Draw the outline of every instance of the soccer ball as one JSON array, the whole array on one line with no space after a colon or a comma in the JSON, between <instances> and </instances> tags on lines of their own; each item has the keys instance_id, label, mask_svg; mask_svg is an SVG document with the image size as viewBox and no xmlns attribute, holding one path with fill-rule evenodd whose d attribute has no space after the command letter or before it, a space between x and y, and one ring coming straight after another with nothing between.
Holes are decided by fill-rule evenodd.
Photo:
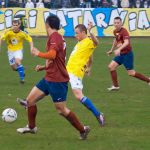
<instances>
[{"instance_id":1,"label":"soccer ball","mask_svg":"<svg viewBox=\"0 0 150 150\"><path fill-rule=\"evenodd\" d=\"M15 110L11 108L9 108L5 109L2 113L2 119L4 122L8 122L9 123L14 122L17 118L17 114Z\"/></svg>"}]
</instances>

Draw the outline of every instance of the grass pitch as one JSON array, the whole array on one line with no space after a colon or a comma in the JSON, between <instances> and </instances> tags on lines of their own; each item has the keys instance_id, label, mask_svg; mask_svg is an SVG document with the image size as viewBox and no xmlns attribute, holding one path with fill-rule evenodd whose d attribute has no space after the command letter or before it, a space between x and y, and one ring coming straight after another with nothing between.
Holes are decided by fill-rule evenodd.
<instances>
[{"instance_id":1,"label":"grass pitch","mask_svg":"<svg viewBox=\"0 0 150 150\"><path fill-rule=\"evenodd\" d=\"M12 71L9 66L6 53L6 46L3 44L0 56L0 112L1 112L8 107L14 108L18 114L18 118L15 123L9 124L5 123L0 119L0 150L25 150L29 149L36 150L150 150L150 98L149 94L150 90L150 86L143 82L128 76L123 66L118 69L118 73L121 89L117 92L108 92L107 89L111 84L110 76L107 67L108 63L111 61L112 57L107 57L106 51L110 49L112 42L112 38L104 38L100 40L100 44L96 50L95 49L93 67L91 77L84 77L84 92L105 115L106 119L106 124L104 128L99 128L98 123L91 113L78 102L74 97L69 88L68 98L67 103L69 108L77 114L81 121L85 124L90 125L91 131L86 141L80 141L78 138L78 134L74 128L64 119L58 115L54 108L53 104L49 96L42 101L38 103L38 112L37 119L38 133L34 135L30 134L21 135L16 132L16 128L25 126L27 123L26 111L15 102L17 97L25 98L33 86L44 76L44 72L40 72L38 73L34 71L35 64L44 64L44 60L37 58L31 56L28 43L25 43L24 48L24 58L23 63L26 69L26 82L24 85L20 85L17 73ZM150 57L150 38L132 38L132 43L135 59L135 70L144 74L150 77L150 67L149 63ZM46 39L44 38L34 38L35 46L44 52ZM71 51L76 43L75 39L67 38L67 59Z\"/></svg>"}]
</instances>

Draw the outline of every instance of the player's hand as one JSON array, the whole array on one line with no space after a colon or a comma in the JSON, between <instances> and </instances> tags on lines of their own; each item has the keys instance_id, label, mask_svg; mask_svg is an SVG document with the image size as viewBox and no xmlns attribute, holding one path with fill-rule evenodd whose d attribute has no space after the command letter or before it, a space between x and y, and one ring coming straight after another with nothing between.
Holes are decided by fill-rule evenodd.
<instances>
[{"instance_id":1,"label":"player's hand","mask_svg":"<svg viewBox=\"0 0 150 150\"><path fill-rule=\"evenodd\" d=\"M120 49L119 51L118 49L114 51L115 56L119 56L120 54Z\"/></svg>"},{"instance_id":2,"label":"player's hand","mask_svg":"<svg viewBox=\"0 0 150 150\"><path fill-rule=\"evenodd\" d=\"M91 68L90 67L86 67L84 73L85 71L85 75L90 76L91 74Z\"/></svg>"},{"instance_id":3,"label":"player's hand","mask_svg":"<svg viewBox=\"0 0 150 150\"><path fill-rule=\"evenodd\" d=\"M87 30L90 32L93 27L93 23L89 21L88 24Z\"/></svg>"},{"instance_id":4,"label":"player's hand","mask_svg":"<svg viewBox=\"0 0 150 150\"><path fill-rule=\"evenodd\" d=\"M111 50L107 52L107 55L110 56L111 55L113 51Z\"/></svg>"},{"instance_id":5,"label":"player's hand","mask_svg":"<svg viewBox=\"0 0 150 150\"><path fill-rule=\"evenodd\" d=\"M40 52L37 48L33 47L31 51L32 55L34 56L38 56L39 52Z\"/></svg>"},{"instance_id":6,"label":"player's hand","mask_svg":"<svg viewBox=\"0 0 150 150\"><path fill-rule=\"evenodd\" d=\"M35 71L39 72L40 71L44 70L45 68L45 66L39 65L38 65L35 67Z\"/></svg>"}]
</instances>

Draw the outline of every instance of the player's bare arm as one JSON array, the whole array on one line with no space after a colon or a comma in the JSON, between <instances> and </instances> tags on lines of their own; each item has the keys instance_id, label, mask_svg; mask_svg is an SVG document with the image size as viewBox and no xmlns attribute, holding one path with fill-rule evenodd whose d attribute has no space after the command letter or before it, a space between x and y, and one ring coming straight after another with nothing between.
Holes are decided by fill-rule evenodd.
<instances>
[{"instance_id":1,"label":"player's bare arm","mask_svg":"<svg viewBox=\"0 0 150 150\"><path fill-rule=\"evenodd\" d=\"M34 46L33 42L29 42L30 46L30 49L32 55L32 51Z\"/></svg>"},{"instance_id":2,"label":"player's bare arm","mask_svg":"<svg viewBox=\"0 0 150 150\"><path fill-rule=\"evenodd\" d=\"M93 55L90 57L85 69L85 74L89 76L90 76L92 67L93 59Z\"/></svg>"},{"instance_id":3,"label":"player's bare arm","mask_svg":"<svg viewBox=\"0 0 150 150\"><path fill-rule=\"evenodd\" d=\"M120 54L121 50L125 48L129 43L129 39L125 39L123 44L118 48L114 51L115 56L121 55Z\"/></svg>"},{"instance_id":4,"label":"player's bare arm","mask_svg":"<svg viewBox=\"0 0 150 150\"><path fill-rule=\"evenodd\" d=\"M111 49L111 50L108 51L107 54L109 57L113 52L113 51L117 44L116 39L114 39Z\"/></svg>"},{"instance_id":5,"label":"player's bare arm","mask_svg":"<svg viewBox=\"0 0 150 150\"><path fill-rule=\"evenodd\" d=\"M99 43L99 42L97 38L91 31L91 30L93 27L93 26L92 22L89 22L88 25L87 29L94 44L96 47Z\"/></svg>"}]
</instances>

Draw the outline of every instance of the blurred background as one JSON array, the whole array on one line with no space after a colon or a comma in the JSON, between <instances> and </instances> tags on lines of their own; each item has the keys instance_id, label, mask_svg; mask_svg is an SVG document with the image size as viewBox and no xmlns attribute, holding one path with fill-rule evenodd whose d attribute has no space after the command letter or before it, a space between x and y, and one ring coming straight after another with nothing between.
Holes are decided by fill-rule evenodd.
<instances>
[{"instance_id":1,"label":"blurred background","mask_svg":"<svg viewBox=\"0 0 150 150\"><path fill-rule=\"evenodd\" d=\"M127 8L150 8L150 0L0 0L0 8L14 7L31 8L48 8L52 9L65 8L99 8L106 7L104 8L110 7Z\"/></svg>"}]
</instances>

